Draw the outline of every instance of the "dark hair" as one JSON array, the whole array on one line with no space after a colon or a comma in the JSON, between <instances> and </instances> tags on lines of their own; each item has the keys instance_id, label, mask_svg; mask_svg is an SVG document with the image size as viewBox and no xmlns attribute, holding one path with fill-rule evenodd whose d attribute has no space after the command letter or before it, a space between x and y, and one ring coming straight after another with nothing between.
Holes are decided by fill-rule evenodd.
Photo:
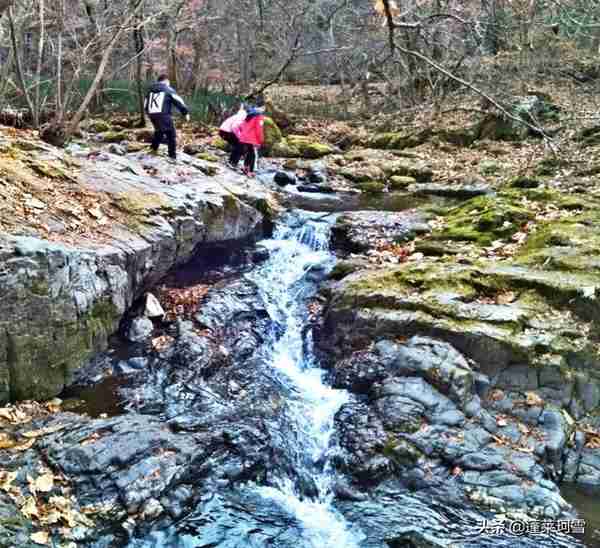
<instances>
[{"instance_id":1,"label":"dark hair","mask_svg":"<svg viewBox=\"0 0 600 548\"><path fill-rule=\"evenodd\" d=\"M158 82L162 82L167 80L170 78L165 74L161 74L158 78Z\"/></svg>"},{"instance_id":2,"label":"dark hair","mask_svg":"<svg viewBox=\"0 0 600 548\"><path fill-rule=\"evenodd\" d=\"M261 107L265 106L265 100L263 95L258 95L255 100L255 104L257 107Z\"/></svg>"}]
</instances>

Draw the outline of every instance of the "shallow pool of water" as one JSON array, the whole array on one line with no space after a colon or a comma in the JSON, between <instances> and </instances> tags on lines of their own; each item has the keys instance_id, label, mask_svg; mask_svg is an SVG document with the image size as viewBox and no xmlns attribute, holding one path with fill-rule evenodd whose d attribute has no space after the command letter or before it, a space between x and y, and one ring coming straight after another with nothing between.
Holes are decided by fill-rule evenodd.
<instances>
[{"instance_id":1,"label":"shallow pool of water","mask_svg":"<svg viewBox=\"0 0 600 548\"><path fill-rule=\"evenodd\" d=\"M574 506L578 511L580 515L586 522L585 546L588 548L600 548L600 488L592 489L587 489L581 486L570 484L561 486L561 492L564 498Z\"/></svg>"}]
</instances>

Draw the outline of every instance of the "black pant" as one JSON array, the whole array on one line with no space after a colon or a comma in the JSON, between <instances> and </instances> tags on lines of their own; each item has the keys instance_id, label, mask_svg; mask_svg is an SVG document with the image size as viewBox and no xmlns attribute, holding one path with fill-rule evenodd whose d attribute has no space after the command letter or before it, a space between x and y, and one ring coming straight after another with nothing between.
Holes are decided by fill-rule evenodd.
<instances>
[{"instance_id":1,"label":"black pant","mask_svg":"<svg viewBox=\"0 0 600 548\"><path fill-rule=\"evenodd\" d=\"M229 163L236 167L239 161L243 154L243 146L235 134L231 132L220 130L219 133L220 137L230 145L230 152Z\"/></svg>"},{"instance_id":2,"label":"black pant","mask_svg":"<svg viewBox=\"0 0 600 548\"><path fill-rule=\"evenodd\" d=\"M250 144L243 144L244 150L243 149L244 160L244 164L247 170L251 172L256 171L256 151L254 146Z\"/></svg>"},{"instance_id":3,"label":"black pant","mask_svg":"<svg viewBox=\"0 0 600 548\"><path fill-rule=\"evenodd\" d=\"M155 131L151 144L151 148L156 151L162 143L166 143L168 146L168 153L171 158L176 159L176 131L172 116L163 114L157 114L155 115L150 115L150 119L154 127Z\"/></svg>"}]
</instances>

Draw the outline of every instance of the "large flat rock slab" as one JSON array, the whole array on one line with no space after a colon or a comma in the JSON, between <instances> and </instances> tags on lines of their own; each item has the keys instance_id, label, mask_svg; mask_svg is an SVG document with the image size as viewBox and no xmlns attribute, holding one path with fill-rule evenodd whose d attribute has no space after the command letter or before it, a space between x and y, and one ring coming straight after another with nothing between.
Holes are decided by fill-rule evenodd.
<instances>
[{"instance_id":1,"label":"large flat rock slab","mask_svg":"<svg viewBox=\"0 0 600 548\"><path fill-rule=\"evenodd\" d=\"M140 153L121 156L103 151L74 159L61 150L33 141L28 146L6 145L14 161L7 156L7 164L17 176L11 205L17 209L22 205L13 196L22 196L25 218L12 226L0 224L0 298L3 306L0 312L0 403L10 400L48 398L59 394L76 369L94 352L103 348L131 304L173 268L190 260L199 245L245 239L258 232L271 207L270 195L262 186L231 171L183 154L176 166L161 158Z\"/></svg>"}]
</instances>

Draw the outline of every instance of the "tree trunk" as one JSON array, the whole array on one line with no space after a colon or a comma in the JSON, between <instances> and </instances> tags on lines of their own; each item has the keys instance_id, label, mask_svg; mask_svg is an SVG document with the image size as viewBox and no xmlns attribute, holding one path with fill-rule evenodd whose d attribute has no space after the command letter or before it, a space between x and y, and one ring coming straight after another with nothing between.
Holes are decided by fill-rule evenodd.
<instances>
[{"instance_id":1,"label":"tree trunk","mask_svg":"<svg viewBox=\"0 0 600 548\"><path fill-rule=\"evenodd\" d=\"M15 69L17 76L18 84L27 104L32 121L35 117L34 106L27 87L24 78L20 56L20 50L18 46L17 41L13 15L11 5L8 8L8 17L12 48L13 46L13 50L15 65Z\"/></svg>"},{"instance_id":2,"label":"tree trunk","mask_svg":"<svg viewBox=\"0 0 600 548\"><path fill-rule=\"evenodd\" d=\"M34 117L33 121L35 129L39 129L42 105L41 104L41 81L43 61L45 34L45 19L44 8L45 10L44 0L38 0L39 10L39 16L40 32L38 40L38 54L36 72L35 97L34 102Z\"/></svg>"},{"instance_id":3,"label":"tree trunk","mask_svg":"<svg viewBox=\"0 0 600 548\"><path fill-rule=\"evenodd\" d=\"M144 0L137 0L132 12L118 29L105 48L100 64L97 70L95 78L82 103L70 123L66 133L67 137L71 137L78 127L90 103L94 97L102 80L113 50L117 42L125 30L133 21L144 4Z\"/></svg>"},{"instance_id":4,"label":"tree trunk","mask_svg":"<svg viewBox=\"0 0 600 548\"><path fill-rule=\"evenodd\" d=\"M168 76L170 81L173 87L177 88L177 78L178 74L177 65L178 62L177 57L177 40L176 21L174 21L169 30L168 39Z\"/></svg>"},{"instance_id":5,"label":"tree trunk","mask_svg":"<svg viewBox=\"0 0 600 548\"><path fill-rule=\"evenodd\" d=\"M64 110L63 92L63 72L62 68L63 60L63 46L64 24L65 9L64 0L58 0L58 22L57 53L57 82L56 105L56 120L57 124L63 124L65 108Z\"/></svg>"},{"instance_id":6,"label":"tree trunk","mask_svg":"<svg viewBox=\"0 0 600 548\"><path fill-rule=\"evenodd\" d=\"M142 74L143 64L143 55L145 47L143 35L143 23L141 15L139 13L136 17L137 21L137 25L133 31L133 37L136 55L135 73L135 77L138 99L138 110L140 118L139 123L139 127L144 127L146 122L144 108L144 94Z\"/></svg>"},{"instance_id":7,"label":"tree trunk","mask_svg":"<svg viewBox=\"0 0 600 548\"><path fill-rule=\"evenodd\" d=\"M0 17L14 4L14 0L0 0Z\"/></svg>"}]
</instances>

